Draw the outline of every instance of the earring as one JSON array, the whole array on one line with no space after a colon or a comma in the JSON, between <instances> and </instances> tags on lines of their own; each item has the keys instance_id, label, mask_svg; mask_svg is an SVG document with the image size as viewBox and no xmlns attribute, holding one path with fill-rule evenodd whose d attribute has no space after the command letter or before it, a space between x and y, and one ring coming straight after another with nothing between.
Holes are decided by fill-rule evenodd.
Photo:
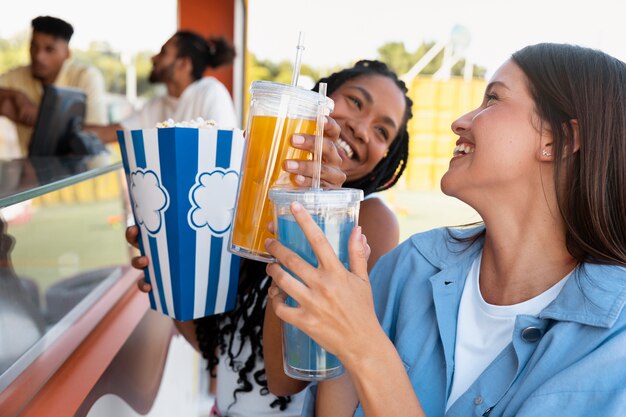
<instances>
[{"instance_id":1,"label":"earring","mask_svg":"<svg viewBox=\"0 0 626 417\"><path fill-rule=\"evenodd\" d=\"M546 149L542 150L542 155L545 157L550 157L551 155L551 153L547 151L545 150Z\"/></svg>"}]
</instances>

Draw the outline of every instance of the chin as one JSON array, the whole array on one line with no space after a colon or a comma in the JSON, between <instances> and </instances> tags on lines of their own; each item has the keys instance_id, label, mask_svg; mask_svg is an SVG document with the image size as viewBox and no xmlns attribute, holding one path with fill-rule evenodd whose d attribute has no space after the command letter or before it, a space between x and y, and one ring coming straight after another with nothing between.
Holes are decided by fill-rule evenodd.
<instances>
[{"instance_id":1,"label":"chin","mask_svg":"<svg viewBox=\"0 0 626 417\"><path fill-rule=\"evenodd\" d=\"M446 172L443 176L440 181L440 188L442 192L446 195L454 197L456 197L456 195L454 191L454 179L450 177L450 173Z\"/></svg>"}]
</instances>

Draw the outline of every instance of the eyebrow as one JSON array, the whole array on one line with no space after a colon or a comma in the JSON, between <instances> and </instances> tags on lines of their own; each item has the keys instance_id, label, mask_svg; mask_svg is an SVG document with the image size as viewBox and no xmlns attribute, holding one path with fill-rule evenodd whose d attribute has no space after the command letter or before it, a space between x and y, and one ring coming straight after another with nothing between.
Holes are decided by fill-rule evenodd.
<instances>
[{"instance_id":1,"label":"eyebrow","mask_svg":"<svg viewBox=\"0 0 626 417\"><path fill-rule=\"evenodd\" d=\"M365 99L369 104L373 104L373 98L371 94L364 88L357 85L350 86L360 91L363 95ZM382 120L384 123L389 125L395 129L397 129L397 125L396 123L391 117L387 116L382 116Z\"/></svg>"},{"instance_id":2,"label":"eyebrow","mask_svg":"<svg viewBox=\"0 0 626 417\"><path fill-rule=\"evenodd\" d=\"M485 90L485 91L489 91L492 88L496 86L500 86L508 90L510 90L510 89L504 82L498 81L493 81L488 84Z\"/></svg>"}]
</instances>

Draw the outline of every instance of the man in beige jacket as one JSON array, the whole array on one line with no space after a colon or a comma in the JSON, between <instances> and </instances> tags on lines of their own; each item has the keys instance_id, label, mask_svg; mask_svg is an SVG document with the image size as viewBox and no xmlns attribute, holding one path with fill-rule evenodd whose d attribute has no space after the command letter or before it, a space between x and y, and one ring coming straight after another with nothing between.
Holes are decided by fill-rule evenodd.
<instances>
[{"instance_id":1,"label":"man in beige jacket","mask_svg":"<svg viewBox=\"0 0 626 417\"><path fill-rule=\"evenodd\" d=\"M15 68L0 76L0 114L7 117L16 123L21 153L26 156L32 132L32 127L35 123L39 106L43 93L43 87L50 84L61 87L71 87L83 90L87 97L85 124L104 124L108 123L105 99L105 86L102 74L94 67L70 60L69 42L73 33L73 27L63 20L49 16L41 16L32 20L32 34L30 46L30 65Z\"/></svg>"}]
</instances>

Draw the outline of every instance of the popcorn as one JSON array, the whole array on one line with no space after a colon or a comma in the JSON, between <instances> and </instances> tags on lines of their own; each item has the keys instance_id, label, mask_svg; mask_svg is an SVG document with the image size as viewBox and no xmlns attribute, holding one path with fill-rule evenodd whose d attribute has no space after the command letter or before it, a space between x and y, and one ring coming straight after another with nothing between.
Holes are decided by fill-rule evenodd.
<instances>
[{"instance_id":1,"label":"popcorn","mask_svg":"<svg viewBox=\"0 0 626 417\"><path fill-rule=\"evenodd\" d=\"M170 118L165 121L157 123L156 126L158 128L181 127L194 128L213 128L217 127L217 122L213 120L205 120L201 117L196 117L198 118L187 121L177 122Z\"/></svg>"}]
</instances>

